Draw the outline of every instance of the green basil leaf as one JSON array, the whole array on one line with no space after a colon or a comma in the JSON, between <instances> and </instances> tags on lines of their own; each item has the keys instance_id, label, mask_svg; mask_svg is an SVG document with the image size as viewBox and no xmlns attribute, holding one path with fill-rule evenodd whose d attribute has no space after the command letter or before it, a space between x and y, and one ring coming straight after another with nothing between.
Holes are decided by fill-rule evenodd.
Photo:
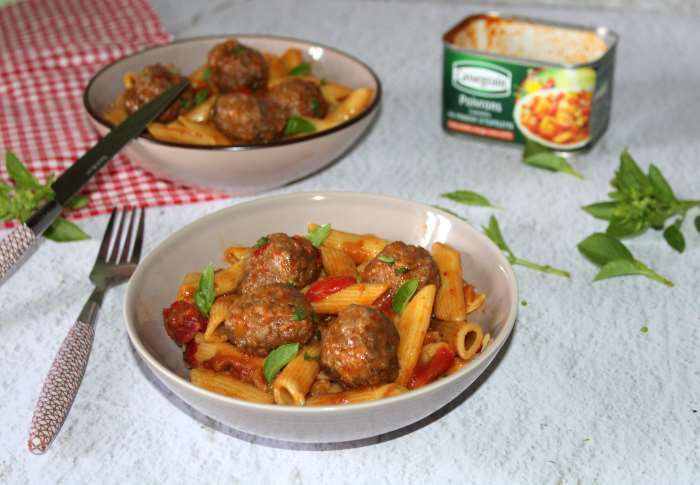
<instances>
[{"instance_id":1,"label":"green basil leaf","mask_svg":"<svg viewBox=\"0 0 700 485\"><path fill-rule=\"evenodd\" d=\"M620 205L618 202L612 201L608 201L604 202L600 202L581 207L583 210L598 219L605 220L609 221L616 217L616 212Z\"/></svg>"},{"instance_id":2,"label":"green basil leaf","mask_svg":"<svg viewBox=\"0 0 700 485\"><path fill-rule=\"evenodd\" d=\"M295 358L299 350L300 345L297 343L282 344L267 355L263 365L263 373L267 382L271 384L274 378L289 362Z\"/></svg>"},{"instance_id":3,"label":"green basil leaf","mask_svg":"<svg viewBox=\"0 0 700 485\"><path fill-rule=\"evenodd\" d=\"M441 194L441 196L458 203L466 205L488 207L495 207L487 198L482 195L472 191L462 190L455 191Z\"/></svg>"},{"instance_id":4,"label":"green basil leaf","mask_svg":"<svg viewBox=\"0 0 700 485\"><path fill-rule=\"evenodd\" d=\"M396 275L401 275L406 273L410 271L411 270L407 267L396 267L394 271Z\"/></svg>"},{"instance_id":5,"label":"green basil leaf","mask_svg":"<svg viewBox=\"0 0 700 485\"><path fill-rule=\"evenodd\" d=\"M319 101L316 97L312 97L310 103L311 110L312 114L316 117L321 117L321 109L320 111L321 106Z\"/></svg>"},{"instance_id":6,"label":"green basil leaf","mask_svg":"<svg viewBox=\"0 0 700 485\"><path fill-rule=\"evenodd\" d=\"M513 254L503 238L498 222L494 216L491 216L489 220L489 226L482 226L483 232L503 251L507 253L512 256Z\"/></svg>"},{"instance_id":7,"label":"green basil leaf","mask_svg":"<svg viewBox=\"0 0 700 485\"><path fill-rule=\"evenodd\" d=\"M86 233L77 225L59 216L48 229L43 234L46 238L56 242L70 242L90 239L90 236Z\"/></svg>"},{"instance_id":8,"label":"green basil leaf","mask_svg":"<svg viewBox=\"0 0 700 485\"><path fill-rule=\"evenodd\" d=\"M620 259L608 262L600 269L599 273L595 276L594 281L623 276L638 275L644 276L661 283L672 288L673 284L671 281L655 272L639 261L635 260Z\"/></svg>"},{"instance_id":9,"label":"green basil leaf","mask_svg":"<svg viewBox=\"0 0 700 485\"><path fill-rule=\"evenodd\" d=\"M418 287L419 283L417 279L410 279L401 285L394 296L392 300L392 308L395 313L400 314L416 291Z\"/></svg>"},{"instance_id":10,"label":"green basil leaf","mask_svg":"<svg viewBox=\"0 0 700 485\"><path fill-rule=\"evenodd\" d=\"M651 194L653 191L651 184L639 166L626 149L620 154L620 164L618 169L612 182L613 186L622 192L629 195L640 194Z\"/></svg>"},{"instance_id":11,"label":"green basil leaf","mask_svg":"<svg viewBox=\"0 0 700 485\"><path fill-rule=\"evenodd\" d=\"M293 306L293 311L292 320L295 321L301 321L305 319L306 319L307 315L304 309L296 305Z\"/></svg>"},{"instance_id":12,"label":"green basil leaf","mask_svg":"<svg viewBox=\"0 0 700 485\"><path fill-rule=\"evenodd\" d=\"M77 210L82 208L88 205L89 199L86 195L78 194L69 199L66 205L69 209L73 210Z\"/></svg>"},{"instance_id":13,"label":"green basil leaf","mask_svg":"<svg viewBox=\"0 0 700 485\"><path fill-rule=\"evenodd\" d=\"M466 222L470 222L467 219L451 210L447 208L437 205L431 205L431 207L438 209L447 213L457 218Z\"/></svg>"},{"instance_id":14,"label":"green basil leaf","mask_svg":"<svg viewBox=\"0 0 700 485\"><path fill-rule=\"evenodd\" d=\"M377 258L378 260L388 264L391 265L392 265L395 263L395 259L393 257L385 255L378 255Z\"/></svg>"},{"instance_id":15,"label":"green basil leaf","mask_svg":"<svg viewBox=\"0 0 700 485\"><path fill-rule=\"evenodd\" d=\"M621 219L613 218L610 222L606 231L607 234L615 238L623 238L637 235L645 231L650 226L650 221L643 219Z\"/></svg>"},{"instance_id":16,"label":"green basil leaf","mask_svg":"<svg viewBox=\"0 0 700 485\"><path fill-rule=\"evenodd\" d=\"M211 78L212 71L211 70L210 66L208 66L203 70L202 75L202 80L206 82L208 82Z\"/></svg>"},{"instance_id":17,"label":"green basil leaf","mask_svg":"<svg viewBox=\"0 0 700 485\"><path fill-rule=\"evenodd\" d=\"M588 259L597 265L602 266L613 260L622 260L633 261L634 258L631 252L618 240L604 233L594 233L579 243L577 247L582 254Z\"/></svg>"},{"instance_id":18,"label":"green basil leaf","mask_svg":"<svg viewBox=\"0 0 700 485\"><path fill-rule=\"evenodd\" d=\"M5 155L5 163L8 174L14 182L17 189L39 189L43 187L34 176L17 157L14 153L8 151Z\"/></svg>"},{"instance_id":19,"label":"green basil leaf","mask_svg":"<svg viewBox=\"0 0 700 485\"><path fill-rule=\"evenodd\" d=\"M259 248L264 246L269 243L269 239L267 236L263 236L256 241L255 246L255 247Z\"/></svg>"},{"instance_id":20,"label":"green basil leaf","mask_svg":"<svg viewBox=\"0 0 700 485\"><path fill-rule=\"evenodd\" d=\"M208 316L210 310L215 298L214 281L214 271L213 267L210 263L201 274L197 290L195 294L195 304L203 315Z\"/></svg>"},{"instance_id":21,"label":"green basil leaf","mask_svg":"<svg viewBox=\"0 0 700 485\"><path fill-rule=\"evenodd\" d=\"M672 189L670 185L661 172L654 164L650 164L648 171L648 179L653 188L654 194L658 200L667 205L672 204L676 199Z\"/></svg>"},{"instance_id":22,"label":"green basil leaf","mask_svg":"<svg viewBox=\"0 0 700 485\"><path fill-rule=\"evenodd\" d=\"M625 199L625 195L618 191L611 191L613 192L609 192L608 195L611 199L618 201L626 200Z\"/></svg>"},{"instance_id":23,"label":"green basil leaf","mask_svg":"<svg viewBox=\"0 0 700 485\"><path fill-rule=\"evenodd\" d=\"M572 167L564 158L555 154L550 149L527 139L523 154L523 162L527 165L551 171L562 172L583 179L583 175Z\"/></svg>"},{"instance_id":24,"label":"green basil leaf","mask_svg":"<svg viewBox=\"0 0 700 485\"><path fill-rule=\"evenodd\" d=\"M195 93L194 102L195 106L197 106L203 103L209 96L209 90L205 88L200 90Z\"/></svg>"},{"instance_id":25,"label":"green basil leaf","mask_svg":"<svg viewBox=\"0 0 700 485\"><path fill-rule=\"evenodd\" d=\"M696 229L700 234L700 215L694 219L694 224Z\"/></svg>"},{"instance_id":26,"label":"green basil leaf","mask_svg":"<svg viewBox=\"0 0 700 485\"><path fill-rule=\"evenodd\" d=\"M12 187L5 183L1 181L0 182L0 197L4 198L8 198L10 193L13 191Z\"/></svg>"},{"instance_id":27,"label":"green basil leaf","mask_svg":"<svg viewBox=\"0 0 700 485\"><path fill-rule=\"evenodd\" d=\"M331 229L331 224L324 224L307 233L306 238L316 247L320 247L330 233Z\"/></svg>"},{"instance_id":28,"label":"green basil leaf","mask_svg":"<svg viewBox=\"0 0 700 485\"><path fill-rule=\"evenodd\" d=\"M641 333L647 333L648 331L648 326L645 325L641 327L640 330Z\"/></svg>"},{"instance_id":29,"label":"green basil leaf","mask_svg":"<svg viewBox=\"0 0 700 485\"><path fill-rule=\"evenodd\" d=\"M311 65L308 63L302 63L300 64L289 71L289 75L292 76L300 76L309 74L311 71Z\"/></svg>"},{"instance_id":30,"label":"green basil leaf","mask_svg":"<svg viewBox=\"0 0 700 485\"><path fill-rule=\"evenodd\" d=\"M672 224L667 227L663 232L663 236L667 243L676 251L680 253L683 253L686 245L684 237L680 229L682 221L680 217Z\"/></svg>"},{"instance_id":31,"label":"green basil leaf","mask_svg":"<svg viewBox=\"0 0 700 485\"><path fill-rule=\"evenodd\" d=\"M304 118L297 116L291 116L288 120L285 129L284 134L288 136L297 134L315 132L316 130L315 125Z\"/></svg>"}]
</instances>

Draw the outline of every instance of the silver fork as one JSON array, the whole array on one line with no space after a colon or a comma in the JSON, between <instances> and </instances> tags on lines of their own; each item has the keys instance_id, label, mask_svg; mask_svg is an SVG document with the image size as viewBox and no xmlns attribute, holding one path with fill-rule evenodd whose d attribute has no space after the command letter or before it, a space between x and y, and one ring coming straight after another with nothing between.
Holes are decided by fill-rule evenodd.
<instances>
[{"instance_id":1,"label":"silver fork","mask_svg":"<svg viewBox=\"0 0 700 485\"><path fill-rule=\"evenodd\" d=\"M90 274L90 279L95 287L79 316L60 347L47 376L36 405L32 419L28 442L29 451L36 454L43 454L49 447L59 432L66 419L82 380L94 338L96 316L106 290L127 280L135 269L140 258L144 234L145 214L142 208L136 225L137 210L126 210L122 212L116 234L112 237L113 229L119 214L119 210L113 209L95 263ZM124 228L128 216L130 216L123 245Z\"/></svg>"}]
</instances>

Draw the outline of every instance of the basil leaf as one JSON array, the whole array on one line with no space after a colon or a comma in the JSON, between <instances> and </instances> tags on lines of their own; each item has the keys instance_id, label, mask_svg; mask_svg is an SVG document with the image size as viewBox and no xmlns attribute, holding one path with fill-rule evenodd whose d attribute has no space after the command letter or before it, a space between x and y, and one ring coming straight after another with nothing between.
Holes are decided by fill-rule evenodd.
<instances>
[{"instance_id":1,"label":"basil leaf","mask_svg":"<svg viewBox=\"0 0 700 485\"><path fill-rule=\"evenodd\" d=\"M310 103L311 111L315 117L320 117L321 115L320 104L319 100L315 97L312 97Z\"/></svg>"},{"instance_id":2,"label":"basil leaf","mask_svg":"<svg viewBox=\"0 0 700 485\"><path fill-rule=\"evenodd\" d=\"M682 223L682 219L678 218L675 222L666 228L663 233L663 236L667 243L676 251L680 253L683 253L686 245L684 237L680 229Z\"/></svg>"},{"instance_id":3,"label":"basil leaf","mask_svg":"<svg viewBox=\"0 0 700 485\"><path fill-rule=\"evenodd\" d=\"M290 76L300 76L309 74L311 70L311 65L308 63L301 63L295 67L290 70L289 73Z\"/></svg>"},{"instance_id":4,"label":"basil leaf","mask_svg":"<svg viewBox=\"0 0 700 485\"><path fill-rule=\"evenodd\" d=\"M455 191L441 194L441 196L458 203L466 205L488 207L495 208L489 200L482 195L472 191L462 190Z\"/></svg>"},{"instance_id":5,"label":"basil leaf","mask_svg":"<svg viewBox=\"0 0 700 485\"><path fill-rule=\"evenodd\" d=\"M316 130L315 125L304 118L296 116L291 116L288 120L285 129L284 134L288 136L297 134L315 132Z\"/></svg>"},{"instance_id":6,"label":"basil leaf","mask_svg":"<svg viewBox=\"0 0 700 485\"><path fill-rule=\"evenodd\" d=\"M240 54L246 50L246 48L242 45L238 45L229 50L229 53L233 55L237 55Z\"/></svg>"},{"instance_id":7,"label":"basil leaf","mask_svg":"<svg viewBox=\"0 0 700 485\"><path fill-rule=\"evenodd\" d=\"M648 179L652 186L656 197L660 201L668 205L672 204L676 199L676 198L671 187L659 169L654 164L650 164L648 171Z\"/></svg>"},{"instance_id":8,"label":"basil leaf","mask_svg":"<svg viewBox=\"0 0 700 485\"><path fill-rule=\"evenodd\" d=\"M410 271L411 270L407 267L398 267L394 269L396 275L401 275L406 273Z\"/></svg>"},{"instance_id":9,"label":"basil leaf","mask_svg":"<svg viewBox=\"0 0 700 485\"><path fill-rule=\"evenodd\" d=\"M397 291L392 300L392 308L395 313L400 314L416 291L418 287L419 283L417 279L411 279L402 284Z\"/></svg>"},{"instance_id":10,"label":"basil leaf","mask_svg":"<svg viewBox=\"0 0 700 485\"><path fill-rule=\"evenodd\" d=\"M269 239L267 236L263 236L256 241L255 246L255 247L259 248L264 246L269 243Z\"/></svg>"},{"instance_id":11,"label":"basil leaf","mask_svg":"<svg viewBox=\"0 0 700 485\"><path fill-rule=\"evenodd\" d=\"M638 275L644 276L661 283L672 288L673 284L671 281L655 272L639 261L635 260L620 259L608 262L600 269L599 273L595 276L594 281L623 276Z\"/></svg>"},{"instance_id":12,"label":"basil leaf","mask_svg":"<svg viewBox=\"0 0 700 485\"><path fill-rule=\"evenodd\" d=\"M306 239L307 239L316 247L321 246L326 239L330 233L331 229L331 224L324 224L312 230L306 235Z\"/></svg>"},{"instance_id":13,"label":"basil leaf","mask_svg":"<svg viewBox=\"0 0 700 485\"><path fill-rule=\"evenodd\" d=\"M645 325L641 327L640 330L641 333L647 333L648 331L648 326Z\"/></svg>"},{"instance_id":14,"label":"basil leaf","mask_svg":"<svg viewBox=\"0 0 700 485\"><path fill-rule=\"evenodd\" d=\"M24 189L39 189L43 187L34 176L17 157L14 153L7 151L5 157L5 163L8 174L15 184L16 188L21 190Z\"/></svg>"},{"instance_id":15,"label":"basil leaf","mask_svg":"<svg viewBox=\"0 0 700 485\"><path fill-rule=\"evenodd\" d=\"M489 223L488 227L482 226L484 232L501 250L507 252L510 256L514 256L512 252L506 243L502 235L498 222L494 216L490 216Z\"/></svg>"},{"instance_id":16,"label":"basil leaf","mask_svg":"<svg viewBox=\"0 0 700 485\"><path fill-rule=\"evenodd\" d=\"M378 260L388 264L391 265L392 265L395 263L395 259L393 257L385 255L378 255L377 258Z\"/></svg>"},{"instance_id":17,"label":"basil leaf","mask_svg":"<svg viewBox=\"0 0 700 485\"><path fill-rule=\"evenodd\" d=\"M203 103L209 96L209 90L205 88L205 89L200 90L195 93L194 102L195 106L197 106Z\"/></svg>"},{"instance_id":18,"label":"basil leaf","mask_svg":"<svg viewBox=\"0 0 700 485\"><path fill-rule=\"evenodd\" d=\"M606 231L607 234L615 238L622 238L637 235L645 231L650 226L650 221L642 219L623 219L613 218L610 222Z\"/></svg>"},{"instance_id":19,"label":"basil leaf","mask_svg":"<svg viewBox=\"0 0 700 485\"><path fill-rule=\"evenodd\" d=\"M208 82L211 78L211 70L210 66L208 66L203 70L202 74L201 79L206 82Z\"/></svg>"},{"instance_id":20,"label":"basil leaf","mask_svg":"<svg viewBox=\"0 0 700 485\"><path fill-rule=\"evenodd\" d=\"M694 224L696 229L700 234L700 215L694 219Z\"/></svg>"},{"instance_id":21,"label":"basil leaf","mask_svg":"<svg viewBox=\"0 0 700 485\"><path fill-rule=\"evenodd\" d=\"M291 343L289 344L283 344L272 351L266 358L263 365L263 373L267 382L271 383L276 375L292 360L296 357L300 347L298 343Z\"/></svg>"},{"instance_id":22,"label":"basil leaf","mask_svg":"<svg viewBox=\"0 0 700 485\"><path fill-rule=\"evenodd\" d=\"M576 170L562 157L555 154L549 149L530 140L527 140L523 154L523 162L528 165L546 170L566 173L581 179L584 178L582 174Z\"/></svg>"},{"instance_id":23,"label":"basil leaf","mask_svg":"<svg viewBox=\"0 0 700 485\"><path fill-rule=\"evenodd\" d=\"M215 298L214 283L214 271L213 267L210 263L201 274L197 290L195 294L195 304L203 315L208 316L210 310Z\"/></svg>"},{"instance_id":24,"label":"basil leaf","mask_svg":"<svg viewBox=\"0 0 700 485\"><path fill-rule=\"evenodd\" d=\"M649 194L654 191L649 181L629 152L625 148L620 155L620 165L611 184L625 194Z\"/></svg>"},{"instance_id":25,"label":"basil leaf","mask_svg":"<svg viewBox=\"0 0 700 485\"><path fill-rule=\"evenodd\" d=\"M600 202L581 207L583 210L598 219L611 221L615 216L618 208L620 204L614 201L608 201L604 202Z\"/></svg>"},{"instance_id":26,"label":"basil leaf","mask_svg":"<svg viewBox=\"0 0 700 485\"><path fill-rule=\"evenodd\" d=\"M631 252L618 240L606 234L600 233L594 233L579 243L577 247L582 254L588 259L597 265L602 266L613 260L622 260L633 261L634 258Z\"/></svg>"},{"instance_id":27,"label":"basil leaf","mask_svg":"<svg viewBox=\"0 0 700 485\"><path fill-rule=\"evenodd\" d=\"M304 309L294 304L293 309L292 321L300 321L304 320L307 316L307 315Z\"/></svg>"},{"instance_id":28,"label":"basil leaf","mask_svg":"<svg viewBox=\"0 0 700 485\"><path fill-rule=\"evenodd\" d=\"M1 181L0 182L0 197L4 198L8 198L9 195L12 191L12 187L11 187L7 184Z\"/></svg>"},{"instance_id":29,"label":"basil leaf","mask_svg":"<svg viewBox=\"0 0 700 485\"><path fill-rule=\"evenodd\" d=\"M80 194L74 196L68 200L66 205L69 209L73 210L77 210L82 208L88 205L89 199L87 196Z\"/></svg>"},{"instance_id":30,"label":"basil leaf","mask_svg":"<svg viewBox=\"0 0 700 485\"><path fill-rule=\"evenodd\" d=\"M90 236L86 233L77 225L59 216L48 229L43 234L46 238L56 242L70 242L90 239Z\"/></svg>"},{"instance_id":31,"label":"basil leaf","mask_svg":"<svg viewBox=\"0 0 700 485\"><path fill-rule=\"evenodd\" d=\"M466 222L470 222L465 218L463 217L451 210L447 208L437 205L431 205L431 207L438 209L447 213L457 218Z\"/></svg>"}]
</instances>

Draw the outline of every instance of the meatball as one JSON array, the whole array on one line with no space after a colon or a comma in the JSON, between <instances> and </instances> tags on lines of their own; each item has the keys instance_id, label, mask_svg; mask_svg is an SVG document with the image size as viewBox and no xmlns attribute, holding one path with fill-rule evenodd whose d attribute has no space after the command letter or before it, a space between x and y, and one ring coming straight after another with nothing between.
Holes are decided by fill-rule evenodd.
<instances>
[{"instance_id":1,"label":"meatball","mask_svg":"<svg viewBox=\"0 0 700 485\"><path fill-rule=\"evenodd\" d=\"M272 100L287 109L290 114L298 116L307 116L311 117L322 118L326 116L328 109L328 104L317 85L313 82L300 79L295 79L278 84L271 88L267 94L267 98Z\"/></svg>"},{"instance_id":2,"label":"meatball","mask_svg":"<svg viewBox=\"0 0 700 485\"><path fill-rule=\"evenodd\" d=\"M169 88L180 82L181 76L175 70L159 64L155 64L144 67L135 77L133 86L127 89L124 94L124 105L127 112L132 113L136 111L142 106L164 92ZM191 88L187 88L181 95L179 99L173 103L170 107L159 116L158 121L164 122L168 122L177 118L183 105L187 105L191 104L192 94Z\"/></svg>"},{"instance_id":3,"label":"meatball","mask_svg":"<svg viewBox=\"0 0 700 485\"><path fill-rule=\"evenodd\" d=\"M219 130L234 141L245 143L267 143L282 137L287 121L287 115L285 110L274 102L241 93L223 95L218 98L214 107L213 121Z\"/></svg>"},{"instance_id":4,"label":"meatball","mask_svg":"<svg viewBox=\"0 0 700 485\"><path fill-rule=\"evenodd\" d=\"M383 313L369 306L352 305L339 313L338 317L322 331L320 363L324 370L333 377L349 387L358 387L369 386L392 381L397 377L398 371L397 349L399 341L399 335L393 324Z\"/></svg>"},{"instance_id":5,"label":"meatball","mask_svg":"<svg viewBox=\"0 0 700 485\"><path fill-rule=\"evenodd\" d=\"M248 293L258 287L276 283L288 284L300 289L316 280L320 274L322 267L320 252L307 239L300 237L291 237L282 233L277 233L267 236L266 243L255 251L248 260L246 273L239 286L239 292Z\"/></svg>"},{"instance_id":6,"label":"meatball","mask_svg":"<svg viewBox=\"0 0 700 485\"><path fill-rule=\"evenodd\" d=\"M389 293L392 297L401 285L410 279L417 279L419 283L418 289L430 284L440 285L440 276L437 266L428 251L421 247L410 245L397 241L389 244L371 261L367 264L361 275L363 281L373 283L383 283L390 284ZM385 261L379 260L380 256Z\"/></svg>"},{"instance_id":7,"label":"meatball","mask_svg":"<svg viewBox=\"0 0 700 485\"><path fill-rule=\"evenodd\" d=\"M229 305L227 318L224 323L224 331L232 343L248 353L264 356L282 344L291 343L306 343L314 335L316 328L313 310L310 304L299 290L285 284L273 284L260 287L246 294L240 295Z\"/></svg>"},{"instance_id":8,"label":"meatball","mask_svg":"<svg viewBox=\"0 0 700 485\"><path fill-rule=\"evenodd\" d=\"M267 85L269 74L267 64L263 55L256 50L244 45L232 38L212 47L208 54L208 64L211 69L211 81L223 92L236 90L242 88L247 88L253 91L264 89Z\"/></svg>"}]
</instances>

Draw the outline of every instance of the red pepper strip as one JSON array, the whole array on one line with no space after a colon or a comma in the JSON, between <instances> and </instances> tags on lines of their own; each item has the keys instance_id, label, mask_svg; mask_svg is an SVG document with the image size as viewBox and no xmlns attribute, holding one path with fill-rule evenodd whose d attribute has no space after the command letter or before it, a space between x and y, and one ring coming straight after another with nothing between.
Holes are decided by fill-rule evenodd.
<instances>
[{"instance_id":1,"label":"red pepper strip","mask_svg":"<svg viewBox=\"0 0 700 485\"><path fill-rule=\"evenodd\" d=\"M392 308L392 302L393 296L391 291L387 291L379 297L375 301L372 305L386 315L389 319L393 319L395 314Z\"/></svg>"},{"instance_id":2,"label":"red pepper strip","mask_svg":"<svg viewBox=\"0 0 700 485\"><path fill-rule=\"evenodd\" d=\"M270 243L266 243L259 247L254 250L253 254L256 257L261 255L267 247L269 244Z\"/></svg>"},{"instance_id":3,"label":"red pepper strip","mask_svg":"<svg viewBox=\"0 0 700 485\"><path fill-rule=\"evenodd\" d=\"M322 300L328 296L356 283L356 279L348 276L338 276L334 277L328 277L320 279L313 283L309 288L306 294L306 297L309 302L316 302Z\"/></svg>"},{"instance_id":4,"label":"red pepper strip","mask_svg":"<svg viewBox=\"0 0 700 485\"><path fill-rule=\"evenodd\" d=\"M447 347L443 346L438 349L431 360L425 365L415 370L413 375L409 382L408 387L410 389L418 388L428 384L444 374L453 364L455 360L455 353Z\"/></svg>"}]
</instances>

